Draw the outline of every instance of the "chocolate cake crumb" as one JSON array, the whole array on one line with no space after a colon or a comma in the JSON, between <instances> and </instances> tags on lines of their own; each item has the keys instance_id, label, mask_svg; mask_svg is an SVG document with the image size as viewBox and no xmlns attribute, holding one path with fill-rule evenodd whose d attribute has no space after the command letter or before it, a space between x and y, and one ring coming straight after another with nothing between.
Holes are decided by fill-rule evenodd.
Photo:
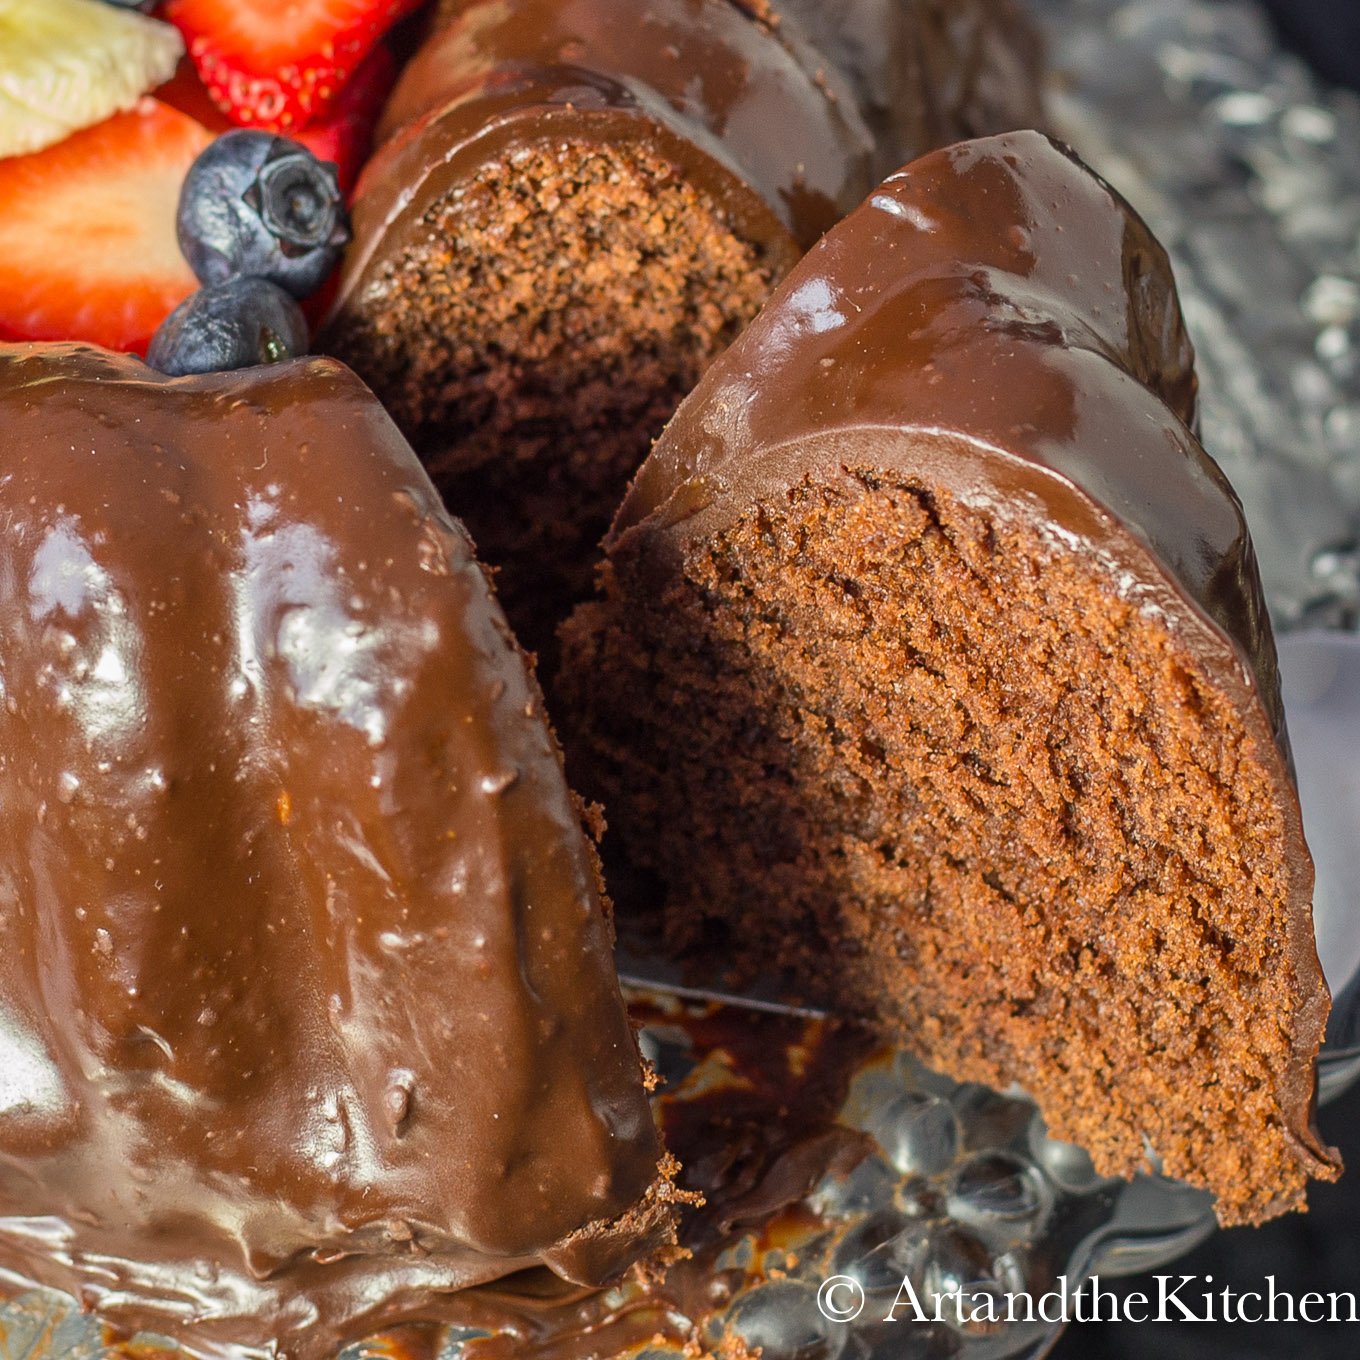
<instances>
[{"instance_id":1,"label":"chocolate cake crumb","mask_svg":"<svg viewBox=\"0 0 1360 1360\"><path fill-rule=\"evenodd\" d=\"M1262 753L1213 679L1155 615L1122 597L1117 583L1019 519L987 516L926 484L859 471L850 491L804 481L784 504L763 504L686 562L683 576L658 595L609 575L606 601L580 609L566 630L569 701L587 716L576 745L620 816L628 854L670 885L665 926L678 947L722 936L725 953L764 969L792 968L807 999L866 1014L951 1075L1003 1087L1017 1078L1039 1101L1054 1136L1086 1147L1102 1174L1132 1175L1156 1148L1168 1174L1215 1187L1224 1222L1253 1221L1301 1201L1307 1173L1278 1114L1276 1074L1289 1065L1291 1036L1270 1018L1291 1013L1284 830Z\"/></svg>"},{"instance_id":2,"label":"chocolate cake crumb","mask_svg":"<svg viewBox=\"0 0 1360 1360\"><path fill-rule=\"evenodd\" d=\"M497 591L524 644L543 654L570 603L588 593L595 548L630 476L682 396L757 310L774 282L770 264L726 223L717 207L667 162L643 147L569 142L523 149L482 168L470 182L437 201L424 217L425 238L390 261L360 307L347 310L329 345L368 381L416 447L450 508L467 523L482 555L498 565Z\"/></svg>"}]
</instances>

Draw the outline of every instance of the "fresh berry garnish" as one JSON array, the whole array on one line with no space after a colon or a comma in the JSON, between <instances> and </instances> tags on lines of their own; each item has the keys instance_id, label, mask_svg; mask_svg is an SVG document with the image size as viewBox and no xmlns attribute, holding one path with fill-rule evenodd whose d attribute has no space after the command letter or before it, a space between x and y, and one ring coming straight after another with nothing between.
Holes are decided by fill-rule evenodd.
<instances>
[{"instance_id":1,"label":"fresh berry garnish","mask_svg":"<svg viewBox=\"0 0 1360 1360\"><path fill-rule=\"evenodd\" d=\"M326 109L337 97L350 76L395 21L416 9L423 0L169 0L164 13L181 29L203 81L217 102L238 125L294 133Z\"/></svg>"},{"instance_id":2,"label":"fresh berry garnish","mask_svg":"<svg viewBox=\"0 0 1360 1360\"><path fill-rule=\"evenodd\" d=\"M186 176L179 202L177 223L180 246L199 280L212 285L243 274L265 278L301 298L315 291L329 274L350 234L335 166L318 160L309 150L291 139L263 132L239 129L221 135L202 152Z\"/></svg>"},{"instance_id":3,"label":"fresh berry garnish","mask_svg":"<svg viewBox=\"0 0 1360 1360\"><path fill-rule=\"evenodd\" d=\"M93 0L4 0L0 5L0 157L23 155L57 143L79 129L100 123L115 113L131 109L141 96L170 77L185 46L173 26Z\"/></svg>"},{"instance_id":4,"label":"fresh berry garnish","mask_svg":"<svg viewBox=\"0 0 1360 1360\"><path fill-rule=\"evenodd\" d=\"M306 352L309 340L305 319L293 298L279 287L260 278L242 277L198 290L178 305L155 333L147 353L148 365L171 376L233 370L287 359Z\"/></svg>"},{"instance_id":5,"label":"fresh berry garnish","mask_svg":"<svg viewBox=\"0 0 1360 1360\"><path fill-rule=\"evenodd\" d=\"M200 123L148 97L134 111L117 115L38 153L0 160L0 333L11 339L84 340L118 349L142 351L166 314L198 285L177 244L175 222L180 188L191 164L212 138Z\"/></svg>"},{"instance_id":6,"label":"fresh berry garnish","mask_svg":"<svg viewBox=\"0 0 1360 1360\"><path fill-rule=\"evenodd\" d=\"M172 78L154 91L155 98L192 117L215 135L230 130L234 126L212 98L199 77L191 59L187 55L180 61Z\"/></svg>"},{"instance_id":7,"label":"fresh berry garnish","mask_svg":"<svg viewBox=\"0 0 1360 1360\"><path fill-rule=\"evenodd\" d=\"M381 43L364 60L346 85L338 100L295 137L321 160L336 164L340 189L348 194L371 150L375 128L397 75L397 62L389 47Z\"/></svg>"},{"instance_id":8,"label":"fresh berry garnish","mask_svg":"<svg viewBox=\"0 0 1360 1360\"><path fill-rule=\"evenodd\" d=\"M340 189L348 195L371 149L374 130L397 73L397 62L389 46L381 42L362 62L333 105L301 131L290 134L321 160L336 164ZM216 133L230 130L233 125L209 95L190 59L184 58L172 79L155 91L157 98L192 116Z\"/></svg>"}]
</instances>

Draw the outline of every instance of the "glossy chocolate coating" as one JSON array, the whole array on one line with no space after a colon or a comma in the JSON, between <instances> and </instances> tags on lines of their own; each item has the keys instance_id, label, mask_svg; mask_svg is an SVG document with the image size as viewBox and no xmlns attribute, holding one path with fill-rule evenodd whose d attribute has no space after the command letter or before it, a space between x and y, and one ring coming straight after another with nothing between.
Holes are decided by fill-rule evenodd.
<instances>
[{"instance_id":1,"label":"glossy chocolate coating","mask_svg":"<svg viewBox=\"0 0 1360 1360\"><path fill-rule=\"evenodd\" d=\"M422 218L429 207L486 164L524 148L571 140L621 146L636 143L661 153L722 206L738 231L765 249L781 273L872 185L872 139L849 85L791 30L771 30L730 0L653 0L622 6L615 0L473 0L441 10L440 21L399 79L379 130L380 147L359 181L353 206L354 239L343 265L336 312L374 283L384 263L423 235Z\"/></svg>"},{"instance_id":2,"label":"glossy chocolate coating","mask_svg":"<svg viewBox=\"0 0 1360 1360\"><path fill-rule=\"evenodd\" d=\"M611 957L612 934L595 867L537 690L461 528L444 515L418 462L374 398L344 367L323 359L172 381L127 358L76 346L0 346L0 686L0 1278L64 1287L117 1323L168 1333L200 1354L269 1347L313 1357L395 1321L441 1316L440 1294L542 1264L569 1281L599 1284L669 1234L669 1211L654 1193L660 1151Z\"/></svg>"},{"instance_id":3,"label":"glossy chocolate coating","mask_svg":"<svg viewBox=\"0 0 1360 1360\"><path fill-rule=\"evenodd\" d=\"M1018 133L955 146L927 157L890 178L804 258L752 324L687 398L634 481L605 546L617 569L665 585L687 559L758 504L781 501L805 476L834 486L855 465L921 475L971 506L1024 515L1060 543L1114 567L1126 597L1154 611L1231 696L1249 733L1269 761L1288 848L1290 937L1298 1010L1291 1018L1295 1061L1280 1077L1280 1104L1305 1161L1324 1168L1332 1159L1312 1128L1313 1065L1330 1004L1315 950L1311 917L1312 871L1290 768L1274 646L1251 543L1238 499L1196 438L1193 360L1166 255L1137 216L1106 184L1040 133Z\"/></svg>"},{"instance_id":4,"label":"glossy chocolate coating","mask_svg":"<svg viewBox=\"0 0 1360 1360\"><path fill-rule=\"evenodd\" d=\"M820 0L651 0L623 5L616 0L447 0L438 10L434 31L403 72L379 127L377 152L360 181L353 206L354 238L343 267L335 311L368 291L385 263L422 238L422 219L428 208L485 164L522 148L563 140L647 146L675 164L722 207L737 230L761 247L781 275L827 229L858 203L882 174L928 149L971 135L1041 124L1039 39L1008 0L855 0L831 6Z\"/></svg>"},{"instance_id":5,"label":"glossy chocolate coating","mask_svg":"<svg viewBox=\"0 0 1360 1360\"><path fill-rule=\"evenodd\" d=\"M878 145L874 164L880 178L930 150L972 137L1047 125L1041 98L1042 43L1036 30L1013 0L800 0L778 0L778 10L801 24L808 37L850 80Z\"/></svg>"}]
</instances>

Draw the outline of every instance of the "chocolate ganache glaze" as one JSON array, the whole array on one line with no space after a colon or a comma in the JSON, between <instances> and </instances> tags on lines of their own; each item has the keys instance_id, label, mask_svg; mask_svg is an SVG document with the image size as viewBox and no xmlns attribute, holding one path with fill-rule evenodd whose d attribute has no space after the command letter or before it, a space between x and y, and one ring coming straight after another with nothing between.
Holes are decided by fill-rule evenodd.
<instances>
[{"instance_id":1,"label":"chocolate ganache glaze","mask_svg":"<svg viewBox=\"0 0 1360 1360\"><path fill-rule=\"evenodd\" d=\"M452 1292L534 1266L594 1286L672 1237L670 1185L611 958L612 931L592 854L534 683L460 527L444 515L417 461L370 392L329 359L171 381L133 359L76 346L0 346L0 1001L0 1279L59 1286L118 1325L164 1332L200 1355L268 1350L309 1357L403 1319L439 1317Z\"/></svg>"},{"instance_id":2,"label":"chocolate ganache glaze","mask_svg":"<svg viewBox=\"0 0 1360 1360\"><path fill-rule=\"evenodd\" d=\"M844 0L834 5L822 0L777 0L776 9L801 24L809 39L849 78L876 141L875 168L881 177L930 150L969 138L1017 129L1043 128L1047 121L1041 98L1042 39L1013 0Z\"/></svg>"},{"instance_id":3,"label":"chocolate ganache glaze","mask_svg":"<svg viewBox=\"0 0 1360 1360\"><path fill-rule=\"evenodd\" d=\"M1223 1222L1255 1221L1301 1203L1306 1178L1338 1173L1312 1122L1314 1065L1329 1005L1311 928L1312 871L1291 770L1273 641L1241 504L1195 436L1196 380L1166 255L1145 226L1105 183L1042 134L1027 132L956 145L894 174L807 256L681 407L639 473L610 530L602 601L581 608L564 631L563 718L574 775L605 809L627 857L660 875L668 890L667 929L681 942L711 917L759 957L803 971L804 994L906 1023L902 1038L952 1075L1030 1089L1056 1136L1085 1145L1106 1174L1132 1174L1152 1147L1170 1172L1214 1189ZM768 833L755 847L742 830L745 809ZM831 531L845 536L831 565L817 545Z\"/></svg>"},{"instance_id":4,"label":"chocolate ganache glaze","mask_svg":"<svg viewBox=\"0 0 1360 1360\"><path fill-rule=\"evenodd\" d=\"M371 269L417 234L424 211L439 194L487 160L519 146L578 136L651 145L721 202L735 224L785 268L858 202L880 175L925 151L971 135L1042 125L1040 39L1009 0L858 0L830 7L817 0L654 0L621 6L614 0L446 0L437 13L433 32L403 72L376 133L379 151L365 173L354 202L354 244L347 256L337 305L371 279Z\"/></svg>"},{"instance_id":5,"label":"chocolate ganache glaze","mask_svg":"<svg viewBox=\"0 0 1360 1360\"><path fill-rule=\"evenodd\" d=\"M342 315L349 302L375 283L381 267L407 244L424 237L423 215L437 199L488 162L523 148L575 139L625 146L638 142L676 164L722 205L740 232L763 247L781 272L867 192L873 181L873 140L848 82L788 24L772 28L731 0L654 0L622 6L615 0L463 0L440 8L434 31L402 73L377 132L377 151L360 180L353 206L354 241L345 257L334 311Z\"/></svg>"},{"instance_id":6,"label":"chocolate ganache glaze","mask_svg":"<svg viewBox=\"0 0 1360 1360\"><path fill-rule=\"evenodd\" d=\"M1166 253L1144 225L1103 181L1042 133L1022 132L946 148L886 180L832 236L822 240L685 404L642 467L616 517L607 545L612 555L663 550L670 560L813 469L834 477L846 461L846 442L871 443L875 459L925 460L961 494L984 502L1040 499L1056 528L1088 537L1096 551L1138 570L1129 587L1179 621L1264 712L1284 760L1288 752L1274 648L1253 551L1236 494L1195 438L1197 382Z\"/></svg>"}]
</instances>

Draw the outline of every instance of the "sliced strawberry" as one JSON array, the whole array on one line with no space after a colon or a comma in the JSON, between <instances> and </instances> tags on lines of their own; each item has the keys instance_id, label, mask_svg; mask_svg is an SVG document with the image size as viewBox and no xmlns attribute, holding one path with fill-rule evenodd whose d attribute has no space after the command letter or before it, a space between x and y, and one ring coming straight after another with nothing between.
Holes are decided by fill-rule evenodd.
<instances>
[{"instance_id":1,"label":"sliced strawberry","mask_svg":"<svg viewBox=\"0 0 1360 1360\"><path fill-rule=\"evenodd\" d=\"M115 349L144 351L153 332L173 307L199 285L178 249L175 222L180 186L190 165L212 136L195 120L154 99L144 97L135 108L82 131L41 152L0 160L0 329L11 339L86 340Z\"/></svg>"},{"instance_id":2,"label":"sliced strawberry","mask_svg":"<svg viewBox=\"0 0 1360 1360\"><path fill-rule=\"evenodd\" d=\"M371 149L373 131L396 76L397 63L390 49L381 42L362 62L333 105L323 115L302 130L289 134L320 158L337 164L341 190L348 193ZM234 126L210 96L187 56L180 64L174 77L155 91L156 98L190 115L216 134Z\"/></svg>"},{"instance_id":3,"label":"sliced strawberry","mask_svg":"<svg viewBox=\"0 0 1360 1360\"><path fill-rule=\"evenodd\" d=\"M191 59L187 55L180 60L173 78L153 91L155 99L192 117L215 135L230 130L236 126L218 106L201 80Z\"/></svg>"},{"instance_id":4,"label":"sliced strawberry","mask_svg":"<svg viewBox=\"0 0 1360 1360\"><path fill-rule=\"evenodd\" d=\"M200 75L215 101L237 124L293 133L301 129L336 99L347 80L392 24L418 7L423 0L168 0L163 14L181 29Z\"/></svg>"},{"instance_id":5,"label":"sliced strawberry","mask_svg":"<svg viewBox=\"0 0 1360 1360\"><path fill-rule=\"evenodd\" d=\"M390 49L380 43L364 60L346 85L339 98L320 118L293 135L319 158L337 164L340 189L348 194L371 150L374 130L397 75L397 63Z\"/></svg>"}]
</instances>

